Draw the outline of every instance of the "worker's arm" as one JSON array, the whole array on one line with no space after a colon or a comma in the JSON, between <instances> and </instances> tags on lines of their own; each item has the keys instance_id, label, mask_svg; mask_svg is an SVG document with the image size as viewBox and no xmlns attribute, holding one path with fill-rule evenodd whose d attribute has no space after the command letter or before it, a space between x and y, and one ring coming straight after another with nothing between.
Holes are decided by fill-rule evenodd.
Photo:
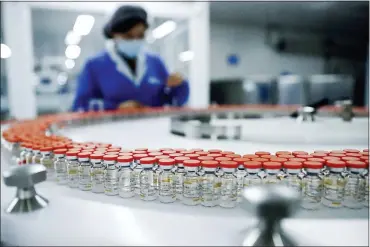
<instances>
[{"instance_id":1,"label":"worker's arm","mask_svg":"<svg viewBox=\"0 0 370 247\"><path fill-rule=\"evenodd\" d=\"M169 74L169 73L163 62L159 57L159 68L162 74L163 78L165 78L166 84L166 90L165 94L167 94L167 99L168 103L174 106L183 106L187 103L189 96L190 90L188 81L184 79L181 75L177 73Z\"/></svg>"},{"instance_id":2,"label":"worker's arm","mask_svg":"<svg viewBox=\"0 0 370 247\"><path fill-rule=\"evenodd\" d=\"M95 99L101 99L102 95L99 87L93 74L91 61L87 61L83 69L78 78L77 85L78 83L75 98L73 104L72 110L75 111L81 110L88 111L89 109L89 104L90 100ZM105 102L105 108L110 108L107 104L109 102Z\"/></svg>"}]
</instances>

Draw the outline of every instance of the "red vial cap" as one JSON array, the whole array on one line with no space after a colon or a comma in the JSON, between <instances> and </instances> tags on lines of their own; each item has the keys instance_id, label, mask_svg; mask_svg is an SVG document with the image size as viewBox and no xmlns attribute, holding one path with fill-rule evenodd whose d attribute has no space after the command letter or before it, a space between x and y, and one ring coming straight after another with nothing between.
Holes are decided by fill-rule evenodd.
<instances>
[{"instance_id":1,"label":"red vial cap","mask_svg":"<svg viewBox=\"0 0 370 247\"><path fill-rule=\"evenodd\" d=\"M270 159L269 160L272 158L276 158L278 156L272 155L261 155L260 158Z\"/></svg>"},{"instance_id":2,"label":"red vial cap","mask_svg":"<svg viewBox=\"0 0 370 247\"><path fill-rule=\"evenodd\" d=\"M65 149L66 146L61 144L57 144L59 145L53 145L53 150L60 149Z\"/></svg>"},{"instance_id":3,"label":"red vial cap","mask_svg":"<svg viewBox=\"0 0 370 247\"><path fill-rule=\"evenodd\" d=\"M275 157L276 158L271 158L270 161L275 162L280 162L281 163L286 162L289 160L287 158Z\"/></svg>"},{"instance_id":4,"label":"red vial cap","mask_svg":"<svg viewBox=\"0 0 370 247\"><path fill-rule=\"evenodd\" d=\"M301 169L303 164L302 162L291 161L288 161L283 163L285 165L283 165L285 169Z\"/></svg>"},{"instance_id":5,"label":"red vial cap","mask_svg":"<svg viewBox=\"0 0 370 247\"><path fill-rule=\"evenodd\" d=\"M159 159L158 162L159 165L164 166L170 166L175 164L175 160L173 159Z\"/></svg>"},{"instance_id":6,"label":"red vial cap","mask_svg":"<svg viewBox=\"0 0 370 247\"><path fill-rule=\"evenodd\" d=\"M104 155L105 154L94 153L90 155L90 159L102 159Z\"/></svg>"},{"instance_id":7,"label":"red vial cap","mask_svg":"<svg viewBox=\"0 0 370 247\"><path fill-rule=\"evenodd\" d=\"M44 152L50 152L54 149L51 147L43 147L39 149L41 150L39 151Z\"/></svg>"},{"instance_id":8,"label":"red vial cap","mask_svg":"<svg viewBox=\"0 0 370 247\"><path fill-rule=\"evenodd\" d=\"M342 150L334 150L330 151L330 154L344 154L346 153Z\"/></svg>"},{"instance_id":9,"label":"red vial cap","mask_svg":"<svg viewBox=\"0 0 370 247\"><path fill-rule=\"evenodd\" d=\"M306 160L310 158L313 158L313 156L306 154L301 154L297 155L294 157L299 158L306 159Z\"/></svg>"},{"instance_id":10,"label":"red vial cap","mask_svg":"<svg viewBox=\"0 0 370 247\"><path fill-rule=\"evenodd\" d=\"M141 154L134 154L133 156L134 160L141 160L142 158L149 157L147 156L149 155L145 154L139 153Z\"/></svg>"},{"instance_id":11,"label":"red vial cap","mask_svg":"<svg viewBox=\"0 0 370 247\"><path fill-rule=\"evenodd\" d=\"M330 151L320 150L315 150L314 153L321 153L328 154L329 152Z\"/></svg>"},{"instance_id":12,"label":"red vial cap","mask_svg":"<svg viewBox=\"0 0 370 247\"><path fill-rule=\"evenodd\" d=\"M163 155L162 152L152 152L148 153L148 156L152 157L156 157L157 156Z\"/></svg>"},{"instance_id":13,"label":"red vial cap","mask_svg":"<svg viewBox=\"0 0 370 247\"><path fill-rule=\"evenodd\" d=\"M100 147L107 147L105 148L112 146L112 144L107 144L99 143L95 146Z\"/></svg>"},{"instance_id":14,"label":"red vial cap","mask_svg":"<svg viewBox=\"0 0 370 247\"><path fill-rule=\"evenodd\" d=\"M348 157L360 157L363 156L359 153L346 153L345 155Z\"/></svg>"},{"instance_id":15,"label":"red vial cap","mask_svg":"<svg viewBox=\"0 0 370 247\"><path fill-rule=\"evenodd\" d=\"M78 153L77 157L78 155L78 158L89 158L91 154L92 153L86 152L80 152L82 153Z\"/></svg>"},{"instance_id":16,"label":"red vial cap","mask_svg":"<svg viewBox=\"0 0 370 247\"><path fill-rule=\"evenodd\" d=\"M201 156L197 158L197 159L201 161L210 160L214 160L214 158L213 157L205 156Z\"/></svg>"},{"instance_id":17,"label":"red vial cap","mask_svg":"<svg viewBox=\"0 0 370 247\"><path fill-rule=\"evenodd\" d=\"M346 155L342 153L329 153L328 155L332 157L338 157L339 158L347 156Z\"/></svg>"},{"instance_id":18,"label":"red vial cap","mask_svg":"<svg viewBox=\"0 0 370 247\"><path fill-rule=\"evenodd\" d=\"M243 163L251 160L247 158L237 157L235 158L233 158L232 161L234 161L238 163L239 164L243 164Z\"/></svg>"},{"instance_id":19,"label":"red vial cap","mask_svg":"<svg viewBox=\"0 0 370 247\"><path fill-rule=\"evenodd\" d=\"M328 156L324 157L322 157L322 159L327 160L340 160L340 157Z\"/></svg>"},{"instance_id":20,"label":"red vial cap","mask_svg":"<svg viewBox=\"0 0 370 247\"><path fill-rule=\"evenodd\" d=\"M200 156L197 154L186 154L185 157L189 157L191 159L196 159Z\"/></svg>"},{"instance_id":21,"label":"red vial cap","mask_svg":"<svg viewBox=\"0 0 370 247\"><path fill-rule=\"evenodd\" d=\"M219 164L219 162L214 160L204 160L202 161L201 162L201 166L205 167L206 168L217 168Z\"/></svg>"},{"instance_id":22,"label":"red vial cap","mask_svg":"<svg viewBox=\"0 0 370 247\"><path fill-rule=\"evenodd\" d=\"M270 159L260 158L255 158L251 159L253 161L266 162L270 161L268 160Z\"/></svg>"},{"instance_id":23,"label":"red vial cap","mask_svg":"<svg viewBox=\"0 0 370 247\"><path fill-rule=\"evenodd\" d=\"M167 155L172 154L177 152L174 150L165 150L161 152L165 155Z\"/></svg>"},{"instance_id":24,"label":"red vial cap","mask_svg":"<svg viewBox=\"0 0 370 247\"><path fill-rule=\"evenodd\" d=\"M186 149L182 148L181 148L172 149L176 152L179 153L183 151L186 151Z\"/></svg>"},{"instance_id":25,"label":"red vial cap","mask_svg":"<svg viewBox=\"0 0 370 247\"><path fill-rule=\"evenodd\" d=\"M223 151L219 149L211 149L207 151L211 154L215 154L220 153Z\"/></svg>"},{"instance_id":26,"label":"red vial cap","mask_svg":"<svg viewBox=\"0 0 370 247\"><path fill-rule=\"evenodd\" d=\"M152 157L144 157L140 159L140 164L154 164L157 160L156 158Z\"/></svg>"},{"instance_id":27,"label":"red vial cap","mask_svg":"<svg viewBox=\"0 0 370 247\"><path fill-rule=\"evenodd\" d=\"M271 153L270 152L262 151L258 151L254 153L256 154L255 155L261 156L264 155L270 155Z\"/></svg>"},{"instance_id":28,"label":"red vial cap","mask_svg":"<svg viewBox=\"0 0 370 247\"><path fill-rule=\"evenodd\" d=\"M173 153L168 155L170 156L168 157L172 158L179 157L179 156L183 156L183 154L179 153Z\"/></svg>"},{"instance_id":29,"label":"red vial cap","mask_svg":"<svg viewBox=\"0 0 370 247\"><path fill-rule=\"evenodd\" d=\"M304 160L303 165L306 169L322 169L323 167L323 163L319 162L311 161L305 161Z\"/></svg>"},{"instance_id":30,"label":"red vial cap","mask_svg":"<svg viewBox=\"0 0 370 247\"><path fill-rule=\"evenodd\" d=\"M277 156L282 155L289 155L293 154L289 151L278 151L274 154Z\"/></svg>"},{"instance_id":31,"label":"red vial cap","mask_svg":"<svg viewBox=\"0 0 370 247\"><path fill-rule=\"evenodd\" d=\"M219 162L224 161L231 161L232 159L228 157L218 157L214 159L217 161L221 161Z\"/></svg>"},{"instance_id":32,"label":"red vial cap","mask_svg":"<svg viewBox=\"0 0 370 247\"><path fill-rule=\"evenodd\" d=\"M201 151L197 152L194 153L197 154L200 156L206 156L210 153L202 151Z\"/></svg>"},{"instance_id":33,"label":"red vial cap","mask_svg":"<svg viewBox=\"0 0 370 247\"><path fill-rule=\"evenodd\" d=\"M133 162L133 157L131 156L120 156L117 158L117 162L125 163L129 162Z\"/></svg>"},{"instance_id":34,"label":"red vial cap","mask_svg":"<svg viewBox=\"0 0 370 247\"><path fill-rule=\"evenodd\" d=\"M308 158L307 161L320 162L324 164L325 163L325 159L319 158Z\"/></svg>"},{"instance_id":35,"label":"red vial cap","mask_svg":"<svg viewBox=\"0 0 370 247\"><path fill-rule=\"evenodd\" d=\"M369 156L362 156L358 158L362 161L368 161L369 160Z\"/></svg>"},{"instance_id":36,"label":"red vial cap","mask_svg":"<svg viewBox=\"0 0 370 247\"><path fill-rule=\"evenodd\" d=\"M333 168L344 168L346 164L344 161L338 160L327 160L326 163L327 166Z\"/></svg>"},{"instance_id":37,"label":"red vial cap","mask_svg":"<svg viewBox=\"0 0 370 247\"><path fill-rule=\"evenodd\" d=\"M194 149L189 149L189 151L198 152L205 151L203 149L197 148L192 148Z\"/></svg>"},{"instance_id":38,"label":"red vial cap","mask_svg":"<svg viewBox=\"0 0 370 247\"><path fill-rule=\"evenodd\" d=\"M187 167L197 167L199 166L201 162L199 160L195 160L189 159L190 160L185 160L183 161L183 165Z\"/></svg>"},{"instance_id":39,"label":"red vial cap","mask_svg":"<svg viewBox=\"0 0 370 247\"><path fill-rule=\"evenodd\" d=\"M346 153L360 153L360 150L354 149L344 149L343 151Z\"/></svg>"},{"instance_id":40,"label":"red vial cap","mask_svg":"<svg viewBox=\"0 0 370 247\"><path fill-rule=\"evenodd\" d=\"M66 154L67 150L68 149L56 149L52 152L54 152L54 154Z\"/></svg>"},{"instance_id":41,"label":"red vial cap","mask_svg":"<svg viewBox=\"0 0 370 247\"><path fill-rule=\"evenodd\" d=\"M268 162L263 162L263 165L264 169L281 169L282 165L282 163L278 162L272 162L266 161Z\"/></svg>"},{"instance_id":42,"label":"red vial cap","mask_svg":"<svg viewBox=\"0 0 370 247\"><path fill-rule=\"evenodd\" d=\"M364 149L361 151L365 152L369 152L369 149Z\"/></svg>"},{"instance_id":43,"label":"red vial cap","mask_svg":"<svg viewBox=\"0 0 370 247\"><path fill-rule=\"evenodd\" d=\"M134 151L131 153L136 154L145 154L148 152L144 151Z\"/></svg>"},{"instance_id":44,"label":"red vial cap","mask_svg":"<svg viewBox=\"0 0 370 247\"><path fill-rule=\"evenodd\" d=\"M77 156L79 152L80 151L76 151L72 150L73 151L68 151L66 152L66 156Z\"/></svg>"},{"instance_id":45,"label":"red vial cap","mask_svg":"<svg viewBox=\"0 0 370 247\"><path fill-rule=\"evenodd\" d=\"M115 152L119 153L121 149L119 148L110 148L106 150L108 151L106 152Z\"/></svg>"},{"instance_id":46,"label":"red vial cap","mask_svg":"<svg viewBox=\"0 0 370 247\"><path fill-rule=\"evenodd\" d=\"M246 154L241 157L246 158L252 159L255 158L259 158L259 156L254 154Z\"/></svg>"},{"instance_id":47,"label":"red vial cap","mask_svg":"<svg viewBox=\"0 0 370 247\"><path fill-rule=\"evenodd\" d=\"M219 153L211 153L207 155L207 156L215 158L220 157L221 157L223 156Z\"/></svg>"},{"instance_id":48,"label":"red vial cap","mask_svg":"<svg viewBox=\"0 0 370 247\"><path fill-rule=\"evenodd\" d=\"M308 152L304 151L294 151L291 153L295 156L300 155L308 155Z\"/></svg>"},{"instance_id":49,"label":"red vial cap","mask_svg":"<svg viewBox=\"0 0 370 247\"><path fill-rule=\"evenodd\" d=\"M291 155L287 154L284 155L285 154L283 154L281 155L277 155L278 158L285 158L286 159L293 158L296 156L289 154Z\"/></svg>"},{"instance_id":50,"label":"red vial cap","mask_svg":"<svg viewBox=\"0 0 370 247\"><path fill-rule=\"evenodd\" d=\"M174 150L171 148L161 148L159 149L162 153L163 151Z\"/></svg>"},{"instance_id":51,"label":"red vial cap","mask_svg":"<svg viewBox=\"0 0 370 247\"><path fill-rule=\"evenodd\" d=\"M358 157L342 157L341 160L346 162L347 161L357 161L355 160L359 161L361 159Z\"/></svg>"},{"instance_id":52,"label":"red vial cap","mask_svg":"<svg viewBox=\"0 0 370 247\"><path fill-rule=\"evenodd\" d=\"M188 154L193 154L194 152L195 151L191 151L187 150L188 151L181 151L180 153L185 155Z\"/></svg>"},{"instance_id":53,"label":"red vial cap","mask_svg":"<svg viewBox=\"0 0 370 247\"><path fill-rule=\"evenodd\" d=\"M104 155L103 158L104 161L116 161L118 157L118 155Z\"/></svg>"},{"instance_id":54,"label":"red vial cap","mask_svg":"<svg viewBox=\"0 0 370 247\"><path fill-rule=\"evenodd\" d=\"M121 152L120 151L119 156L132 156L133 154L129 152Z\"/></svg>"},{"instance_id":55,"label":"red vial cap","mask_svg":"<svg viewBox=\"0 0 370 247\"><path fill-rule=\"evenodd\" d=\"M117 155L118 157L119 153L120 152L105 152L106 155Z\"/></svg>"},{"instance_id":56,"label":"red vial cap","mask_svg":"<svg viewBox=\"0 0 370 247\"><path fill-rule=\"evenodd\" d=\"M361 152L359 153L363 156L369 156L369 152Z\"/></svg>"},{"instance_id":57,"label":"red vial cap","mask_svg":"<svg viewBox=\"0 0 370 247\"><path fill-rule=\"evenodd\" d=\"M164 159L169 159L170 157L166 155L161 155L153 157L157 159L155 160Z\"/></svg>"},{"instance_id":58,"label":"red vial cap","mask_svg":"<svg viewBox=\"0 0 370 247\"><path fill-rule=\"evenodd\" d=\"M346 161L346 163L347 167L354 168L359 168L357 169L365 168L367 167L366 163L362 161L356 161L352 160L350 161Z\"/></svg>"},{"instance_id":59,"label":"red vial cap","mask_svg":"<svg viewBox=\"0 0 370 247\"><path fill-rule=\"evenodd\" d=\"M182 156L178 156L180 157L176 157L174 158L176 162L180 162L181 163L185 160L190 160L190 158L188 157Z\"/></svg>"},{"instance_id":60,"label":"red vial cap","mask_svg":"<svg viewBox=\"0 0 370 247\"><path fill-rule=\"evenodd\" d=\"M221 161L220 164L221 167L224 168L236 168L238 167L238 163L234 161Z\"/></svg>"},{"instance_id":61,"label":"red vial cap","mask_svg":"<svg viewBox=\"0 0 370 247\"><path fill-rule=\"evenodd\" d=\"M257 161L247 161L243 163L244 168L251 169L258 169L262 168L262 163Z\"/></svg>"},{"instance_id":62,"label":"red vial cap","mask_svg":"<svg viewBox=\"0 0 370 247\"><path fill-rule=\"evenodd\" d=\"M230 151L224 151L220 153L222 156L230 155L231 154L236 154L234 152Z\"/></svg>"},{"instance_id":63,"label":"red vial cap","mask_svg":"<svg viewBox=\"0 0 370 247\"><path fill-rule=\"evenodd\" d=\"M310 155L315 158L322 158L327 156L327 154L325 153L311 153Z\"/></svg>"},{"instance_id":64,"label":"red vial cap","mask_svg":"<svg viewBox=\"0 0 370 247\"><path fill-rule=\"evenodd\" d=\"M232 159L237 158L242 158L242 156L238 154L227 154L229 155L225 155L225 157L232 158Z\"/></svg>"},{"instance_id":65,"label":"red vial cap","mask_svg":"<svg viewBox=\"0 0 370 247\"><path fill-rule=\"evenodd\" d=\"M148 150L148 148L137 148L133 151L142 151L147 152Z\"/></svg>"}]
</instances>

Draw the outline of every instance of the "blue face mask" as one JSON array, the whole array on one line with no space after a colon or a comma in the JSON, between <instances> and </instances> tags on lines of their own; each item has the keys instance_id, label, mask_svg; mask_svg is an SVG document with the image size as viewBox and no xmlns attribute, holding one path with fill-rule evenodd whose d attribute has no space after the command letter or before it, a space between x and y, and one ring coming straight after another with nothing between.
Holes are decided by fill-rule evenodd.
<instances>
[{"instance_id":1,"label":"blue face mask","mask_svg":"<svg viewBox=\"0 0 370 247\"><path fill-rule=\"evenodd\" d=\"M116 46L118 51L124 53L124 55L125 55L130 58L136 58L144 45L144 40L131 40L117 39L116 42Z\"/></svg>"}]
</instances>

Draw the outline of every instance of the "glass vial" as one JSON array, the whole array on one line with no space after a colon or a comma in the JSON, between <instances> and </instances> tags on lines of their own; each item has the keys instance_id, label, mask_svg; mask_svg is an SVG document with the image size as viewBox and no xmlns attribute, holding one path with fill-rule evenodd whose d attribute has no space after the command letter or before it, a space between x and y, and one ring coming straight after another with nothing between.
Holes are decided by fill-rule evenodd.
<instances>
[{"instance_id":1,"label":"glass vial","mask_svg":"<svg viewBox=\"0 0 370 247\"><path fill-rule=\"evenodd\" d=\"M132 168L131 168L133 161L133 157L131 156L119 156L117 159L117 165L119 168L119 186L118 184L119 190L119 196L123 198L130 198L135 196L133 184L134 184L134 182L132 174Z\"/></svg>"},{"instance_id":2,"label":"glass vial","mask_svg":"<svg viewBox=\"0 0 370 247\"><path fill-rule=\"evenodd\" d=\"M33 154L34 145L30 144L29 147L28 151L25 155L26 160L26 164L32 164L33 160L34 152Z\"/></svg>"},{"instance_id":3,"label":"glass vial","mask_svg":"<svg viewBox=\"0 0 370 247\"><path fill-rule=\"evenodd\" d=\"M103 154L97 153L90 155L91 169L91 175L92 187L91 191L94 193L104 193L104 172L105 168L102 161L103 157Z\"/></svg>"},{"instance_id":4,"label":"glass vial","mask_svg":"<svg viewBox=\"0 0 370 247\"><path fill-rule=\"evenodd\" d=\"M244 178L244 188L250 187L251 186L258 185L262 184L262 177L260 176L262 168L262 163L258 161L247 161L243 163L246 172L246 176Z\"/></svg>"},{"instance_id":5,"label":"glass vial","mask_svg":"<svg viewBox=\"0 0 370 247\"><path fill-rule=\"evenodd\" d=\"M54 166L53 161L51 157L52 147L44 147L40 149L42 157L40 160L40 162L46 169L47 175L47 179L53 179L54 177Z\"/></svg>"},{"instance_id":6,"label":"glass vial","mask_svg":"<svg viewBox=\"0 0 370 247\"><path fill-rule=\"evenodd\" d=\"M226 208L232 208L236 206L237 204L237 179L235 173L236 169L238 166L237 162L231 161L221 161L220 163L221 169L222 167L223 174L221 177L221 189L220 206Z\"/></svg>"},{"instance_id":7,"label":"glass vial","mask_svg":"<svg viewBox=\"0 0 370 247\"><path fill-rule=\"evenodd\" d=\"M220 192L221 188L221 181L220 177L215 174L216 170L218 167L219 163L218 161L210 160L205 160L201 162L204 171L204 175L200 178L200 183L201 205L205 206L206 207L213 207L219 205Z\"/></svg>"},{"instance_id":8,"label":"glass vial","mask_svg":"<svg viewBox=\"0 0 370 247\"><path fill-rule=\"evenodd\" d=\"M42 147L38 146L34 146L33 152L32 163L35 164L40 164L40 159L41 161L42 155L40 149Z\"/></svg>"},{"instance_id":9,"label":"glass vial","mask_svg":"<svg viewBox=\"0 0 370 247\"><path fill-rule=\"evenodd\" d=\"M303 178L302 183L302 198L301 207L305 209L312 210L318 210L321 206L321 202L323 187L322 172L323 166L323 162L305 161L303 164L306 174Z\"/></svg>"},{"instance_id":10,"label":"glass vial","mask_svg":"<svg viewBox=\"0 0 370 247\"><path fill-rule=\"evenodd\" d=\"M172 171L175 164L175 160L173 159L162 159L158 160L159 167L161 167L161 171L159 175L159 198L160 202L165 203L171 203L175 201L176 199L175 187L174 178L174 172Z\"/></svg>"},{"instance_id":11,"label":"glass vial","mask_svg":"<svg viewBox=\"0 0 370 247\"><path fill-rule=\"evenodd\" d=\"M92 153L86 152L82 152L78 154L79 168L79 189L85 191L90 191L92 188L92 180L91 171L90 154Z\"/></svg>"},{"instance_id":12,"label":"glass vial","mask_svg":"<svg viewBox=\"0 0 370 247\"><path fill-rule=\"evenodd\" d=\"M190 159L188 160L184 160L183 163L186 172L184 176L183 191L182 202L183 204L192 206L200 204L200 183L198 173L197 175L198 168L200 165L200 161L198 160L194 160Z\"/></svg>"},{"instance_id":13,"label":"glass vial","mask_svg":"<svg viewBox=\"0 0 370 247\"><path fill-rule=\"evenodd\" d=\"M67 151L66 154L67 161L68 179L68 186L72 188L78 188L79 186L79 172L78 174L79 167L79 163L77 157L79 151Z\"/></svg>"},{"instance_id":14,"label":"glass vial","mask_svg":"<svg viewBox=\"0 0 370 247\"><path fill-rule=\"evenodd\" d=\"M174 176L174 181L175 187L176 199L181 201L182 200L183 190L184 177L186 172L183 163L185 160L189 160L191 158L187 157L176 157L175 159L176 165L177 163L176 168L174 171L175 175Z\"/></svg>"},{"instance_id":15,"label":"glass vial","mask_svg":"<svg viewBox=\"0 0 370 247\"><path fill-rule=\"evenodd\" d=\"M303 166L302 162L290 161L284 162L284 165L283 165L286 176L285 177L283 183L284 184L298 192L300 195L302 191L302 177L304 176L302 172L301 171Z\"/></svg>"},{"instance_id":16,"label":"glass vial","mask_svg":"<svg viewBox=\"0 0 370 247\"><path fill-rule=\"evenodd\" d=\"M28 143L21 143L21 151L18 159L17 162L18 165L22 165L26 164L26 155L30 150L30 144Z\"/></svg>"},{"instance_id":17,"label":"glass vial","mask_svg":"<svg viewBox=\"0 0 370 247\"><path fill-rule=\"evenodd\" d=\"M139 195L140 193L140 176L139 176L143 168L140 162L140 158L141 159L149 156L146 154L138 153L140 154L134 154L133 156L134 160L132 170L132 174L134 182L133 186L134 188L135 194ZM138 152L137 150L136 152Z\"/></svg>"},{"instance_id":18,"label":"glass vial","mask_svg":"<svg viewBox=\"0 0 370 247\"><path fill-rule=\"evenodd\" d=\"M145 201L151 201L156 200L158 196L158 192L154 181L154 175L153 168L155 161L156 163L156 158L150 157L140 158L140 165L142 166L142 170L139 175L139 179L140 183L139 182L140 190L140 198Z\"/></svg>"},{"instance_id":19,"label":"glass vial","mask_svg":"<svg viewBox=\"0 0 370 247\"><path fill-rule=\"evenodd\" d=\"M250 159L243 158L237 157L239 158L235 158L232 160L238 163L238 166L235 174L237 178L237 202L241 202L242 198L241 194L243 190L244 186L244 179L247 173L244 167L244 162L248 161Z\"/></svg>"},{"instance_id":20,"label":"glass vial","mask_svg":"<svg viewBox=\"0 0 370 247\"><path fill-rule=\"evenodd\" d=\"M328 175L324 177L323 195L322 200L323 205L332 208L339 208L343 206L344 191L346 184L346 180L343 174L345 167L345 162L338 160L331 159L326 161L327 166L329 171Z\"/></svg>"},{"instance_id":21,"label":"glass vial","mask_svg":"<svg viewBox=\"0 0 370 247\"><path fill-rule=\"evenodd\" d=\"M61 184L61 185L69 183L68 182L68 176L67 161L65 155L67 151L67 149L58 149L54 150L54 155L55 159L54 163L55 177L57 184Z\"/></svg>"},{"instance_id":22,"label":"glass vial","mask_svg":"<svg viewBox=\"0 0 370 247\"><path fill-rule=\"evenodd\" d=\"M367 168L366 170L365 168L364 174L363 174L365 182L364 189L364 200L363 204L365 207L369 207L369 186L370 188L369 179L369 163L366 164Z\"/></svg>"},{"instance_id":23,"label":"glass vial","mask_svg":"<svg viewBox=\"0 0 370 247\"><path fill-rule=\"evenodd\" d=\"M279 162L264 162L263 165L265 177L264 176L263 183L266 184L279 184L285 175L281 175L284 174L281 172L282 164Z\"/></svg>"},{"instance_id":24,"label":"glass vial","mask_svg":"<svg viewBox=\"0 0 370 247\"><path fill-rule=\"evenodd\" d=\"M118 169L116 165L117 160L118 156L116 155L105 155L103 156L104 168L105 166L104 175L104 194L107 195L111 196L118 195L118 179L119 181L118 174Z\"/></svg>"},{"instance_id":25,"label":"glass vial","mask_svg":"<svg viewBox=\"0 0 370 247\"><path fill-rule=\"evenodd\" d=\"M347 180L344 191L344 197L343 206L353 209L359 209L363 207L365 187L365 179L363 175L364 171L366 167L366 162L352 160L346 162L348 174L346 178Z\"/></svg>"}]
</instances>

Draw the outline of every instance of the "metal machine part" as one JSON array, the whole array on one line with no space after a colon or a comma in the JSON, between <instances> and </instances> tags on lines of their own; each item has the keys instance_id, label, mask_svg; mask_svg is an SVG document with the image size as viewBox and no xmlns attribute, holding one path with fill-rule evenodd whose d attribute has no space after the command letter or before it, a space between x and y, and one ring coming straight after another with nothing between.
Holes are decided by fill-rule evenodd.
<instances>
[{"instance_id":1,"label":"metal machine part","mask_svg":"<svg viewBox=\"0 0 370 247\"><path fill-rule=\"evenodd\" d=\"M24 213L29 212L46 207L48 204L48 200L41 196L37 194L34 185L38 183L42 182L46 180L46 168L42 165L34 165L20 166L14 167L7 171L3 172L4 183L8 186L13 187L17 187L16 196L11 202L6 210L7 213Z\"/></svg>"},{"instance_id":2,"label":"metal machine part","mask_svg":"<svg viewBox=\"0 0 370 247\"><path fill-rule=\"evenodd\" d=\"M350 100L343 100L341 101L337 101L335 105L337 105L340 109L339 115L343 120L344 121L349 122L353 120L354 115L352 107L352 101Z\"/></svg>"},{"instance_id":3,"label":"metal machine part","mask_svg":"<svg viewBox=\"0 0 370 247\"><path fill-rule=\"evenodd\" d=\"M258 223L247 231L246 235L243 242L243 246L296 246L299 244L287 234L281 227L281 222L284 218L288 218L296 212L299 207L300 197L298 193L292 189L282 185L270 184L271 185L256 186L246 189L243 193L243 198L242 207L249 212L254 212L258 218Z\"/></svg>"},{"instance_id":4,"label":"metal machine part","mask_svg":"<svg viewBox=\"0 0 370 247\"><path fill-rule=\"evenodd\" d=\"M300 122L314 122L315 120L315 109L313 107L307 106L305 106L298 109L298 114L297 121Z\"/></svg>"}]
</instances>

